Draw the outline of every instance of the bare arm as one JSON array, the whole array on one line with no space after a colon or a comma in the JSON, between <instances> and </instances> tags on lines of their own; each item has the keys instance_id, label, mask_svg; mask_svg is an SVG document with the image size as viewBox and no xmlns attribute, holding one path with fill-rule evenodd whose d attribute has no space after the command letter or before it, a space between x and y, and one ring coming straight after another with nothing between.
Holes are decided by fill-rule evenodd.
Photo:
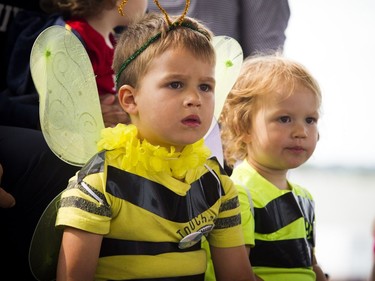
<instances>
[{"instance_id":1,"label":"bare arm","mask_svg":"<svg viewBox=\"0 0 375 281\"><path fill-rule=\"evenodd\" d=\"M0 187L0 207L3 208L9 208L14 206L16 202L15 203L15 198L9 193L4 190L4 189ZM3 169L1 163L0 166L0 184L1 182L1 178L3 174Z\"/></svg>"},{"instance_id":2,"label":"bare arm","mask_svg":"<svg viewBox=\"0 0 375 281\"><path fill-rule=\"evenodd\" d=\"M369 281L375 281L375 258L372 266L372 269L370 275L370 277Z\"/></svg>"},{"instance_id":3,"label":"bare arm","mask_svg":"<svg viewBox=\"0 0 375 281\"><path fill-rule=\"evenodd\" d=\"M323 271L318 264L316 258L314 254L313 256L313 271L315 272L316 276L316 280L319 281L327 281L327 279Z\"/></svg>"},{"instance_id":4,"label":"bare arm","mask_svg":"<svg viewBox=\"0 0 375 281\"><path fill-rule=\"evenodd\" d=\"M372 231L373 239L373 260L372 267L370 275L370 277L369 281L375 281L375 221L374 219Z\"/></svg>"},{"instance_id":5,"label":"bare arm","mask_svg":"<svg viewBox=\"0 0 375 281\"><path fill-rule=\"evenodd\" d=\"M0 187L0 208L10 208L14 206L15 204L15 200L13 196L9 193L4 190L4 189Z\"/></svg>"},{"instance_id":6,"label":"bare arm","mask_svg":"<svg viewBox=\"0 0 375 281\"><path fill-rule=\"evenodd\" d=\"M60 251L57 269L57 281L61 280L66 281L93 281L98 261L101 244L103 236L68 227L64 231Z\"/></svg>"},{"instance_id":7,"label":"bare arm","mask_svg":"<svg viewBox=\"0 0 375 281\"><path fill-rule=\"evenodd\" d=\"M254 281L256 280L252 270L245 246L242 246L230 248L219 248L210 246L212 260L214 265L216 278L217 281Z\"/></svg>"}]
</instances>

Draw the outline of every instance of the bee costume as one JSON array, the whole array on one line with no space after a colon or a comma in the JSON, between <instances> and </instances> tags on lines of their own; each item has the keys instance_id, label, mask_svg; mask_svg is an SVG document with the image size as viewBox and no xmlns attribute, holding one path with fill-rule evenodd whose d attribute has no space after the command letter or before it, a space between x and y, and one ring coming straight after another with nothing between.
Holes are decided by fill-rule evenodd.
<instances>
[{"instance_id":1,"label":"bee costume","mask_svg":"<svg viewBox=\"0 0 375 281\"><path fill-rule=\"evenodd\" d=\"M244 244L241 227L240 210L236 189L220 164L220 150L213 154L204 142L215 133L214 139L220 142L217 121L224 100L239 72L242 61L242 50L236 41L227 37L216 37L213 43L217 54L216 75L225 75L228 79L217 78L216 105L212 126L204 139L187 146L180 152L152 145L145 140L137 138L137 128L133 125L118 124L115 128L104 128L98 97L89 60L81 43L68 31L60 27L53 27L45 30L36 40L31 57L31 72L40 96L41 110L41 126L45 137L51 149L63 160L82 167L70 180L67 188L52 201L43 214L37 226L31 243L29 259L33 274L39 280L54 280L63 227L68 226L102 235L103 239L95 280L176 280L203 281L206 268L206 251L200 247L202 239L207 239L211 245L218 247L234 247ZM71 63L71 81L62 82L67 95L62 95L55 84L61 84L61 78L55 68L54 60L61 56L61 52L66 52L65 61L78 60ZM171 23L165 10L155 1L164 14L172 29L185 28L183 20L189 6L187 0L185 11L177 22ZM154 36L123 64L121 71L158 38ZM77 102L80 107L68 104L70 100ZM127 0L119 5L120 13ZM80 99L71 99L71 95L78 95ZM82 94L89 87L89 92ZM58 53L54 48L60 48ZM61 44L61 40L68 44Z\"/></svg>"}]
</instances>

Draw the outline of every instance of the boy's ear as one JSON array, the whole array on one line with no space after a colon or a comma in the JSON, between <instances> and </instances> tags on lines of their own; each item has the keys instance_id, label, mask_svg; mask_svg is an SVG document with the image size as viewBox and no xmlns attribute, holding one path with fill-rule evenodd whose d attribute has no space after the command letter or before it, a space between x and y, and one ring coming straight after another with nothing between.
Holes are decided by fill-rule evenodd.
<instances>
[{"instance_id":1,"label":"boy's ear","mask_svg":"<svg viewBox=\"0 0 375 281\"><path fill-rule=\"evenodd\" d=\"M118 92L118 96L119 102L124 111L131 115L136 114L137 112L137 103L136 105L134 94L135 94L135 90L132 86L128 85L122 85Z\"/></svg>"}]
</instances>

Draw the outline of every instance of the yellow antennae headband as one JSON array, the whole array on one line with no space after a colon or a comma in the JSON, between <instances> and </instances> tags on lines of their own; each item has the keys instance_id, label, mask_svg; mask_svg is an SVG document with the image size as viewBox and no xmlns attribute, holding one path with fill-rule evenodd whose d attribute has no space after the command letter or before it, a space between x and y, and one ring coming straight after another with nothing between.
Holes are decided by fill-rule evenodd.
<instances>
[{"instance_id":1,"label":"yellow antennae headband","mask_svg":"<svg viewBox=\"0 0 375 281\"><path fill-rule=\"evenodd\" d=\"M172 23L167 12L165 10L160 4L158 0L154 0L154 2L159 9L165 16L166 20L169 25L172 25ZM183 21L183 20L187 13L190 5L190 0L186 0L186 2L184 10L180 17L176 22L178 22L180 25ZM126 4L129 1L127 0L122 0L118 7L118 11L121 16L124 16L124 12L123 9Z\"/></svg>"},{"instance_id":2,"label":"yellow antennae headband","mask_svg":"<svg viewBox=\"0 0 375 281\"><path fill-rule=\"evenodd\" d=\"M156 5L164 15L169 26L171 30L177 27L178 26L182 26L190 28L195 30L197 30L188 24L184 24L183 21L188 11L188 9L190 5L190 0L186 0L186 2L184 10L181 16L173 23L170 19L168 14L165 10L160 4L158 0L153 0ZM120 69L116 75L116 84L121 74L126 67L151 44L155 41L160 38L161 34L160 32L152 37L133 54L121 65ZM122 0L118 8L119 13L123 16L124 14L123 10L124 6L128 1L129 0Z\"/></svg>"},{"instance_id":3,"label":"yellow antennae headband","mask_svg":"<svg viewBox=\"0 0 375 281\"><path fill-rule=\"evenodd\" d=\"M165 16L167 22L171 27L172 23L170 19L169 16L165 10L160 4L158 0L154 0L154 2L156 5L161 11ZM182 14L178 20L177 19L176 23L177 21L180 26L182 22L188 11L188 9L190 5L190 0L186 0L186 2L184 10ZM128 0L124 0L126 1Z\"/></svg>"}]
</instances>

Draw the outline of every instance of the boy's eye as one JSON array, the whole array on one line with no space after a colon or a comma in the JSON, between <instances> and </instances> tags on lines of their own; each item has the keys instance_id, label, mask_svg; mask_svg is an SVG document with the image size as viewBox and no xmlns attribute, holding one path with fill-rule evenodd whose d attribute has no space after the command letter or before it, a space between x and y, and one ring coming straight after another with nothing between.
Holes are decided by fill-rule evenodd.
<instances>
[{"instance_id":1,"label":"boy's eye","mask_svg":"<svg viewBox=\"0 0 375 281\"><path fill-rule=\"evenodd\" d=\"M170 88L174 89L178 89L182 88L182 83L180 82L171 82L169 85Z\"/></svg>"},{"instance_id":2,"label":"boy's eye","mask_svg":"<svg viewBox=\"0 0 375 281\"><path fill-rule=\"evenodd\" d=\"M317 123L317 119L313 117L308 117L310 118L306 118L306 123L309 124Z\"/></svg>"},{"instance_id":3,"label":"boy's eye","mask_svg":"<svg viewBox=\"0 0 375 281\"><path fill-rule=\"evenodd\" d=\"M279 121L282 123L287 123L291 121L291 118L288 116L283 116L279 118Z\"/></svg>"},{"instance_id":4,"label":"boy's eye","mask_svg":"<svg viewBox=\"0 0 375 281\"><path fill-rule=\"evenodd\" d=\"M201 91L205 92L209 92L211 90L211 86L207 84L203 84L199 86Z\"/></svg>"}]
</instances>

